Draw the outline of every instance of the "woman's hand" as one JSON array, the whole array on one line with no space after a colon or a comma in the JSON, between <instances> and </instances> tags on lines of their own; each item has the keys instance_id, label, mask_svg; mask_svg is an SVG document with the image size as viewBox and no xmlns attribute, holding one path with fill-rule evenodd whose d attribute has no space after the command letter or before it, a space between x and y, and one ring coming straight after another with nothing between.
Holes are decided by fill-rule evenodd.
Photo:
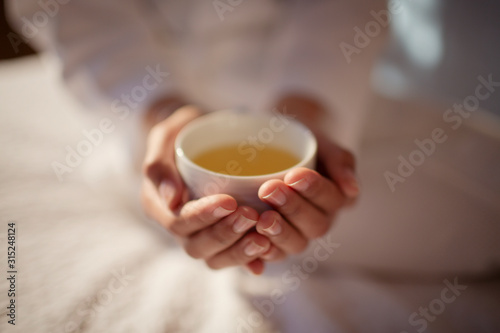
<instances>
[{"instance_id":1,"label":"woman's hand","mask_svg":"<svg viewBox=\"0 0 500 333\"><path fill-rule=\"evenodd\" d=\"M261 214L259 221L256 228L259 233L266 235L277 248L288 254L294 254L303 251L307 246L310 240L323 236L327 233L337 212L353 200L357 195L359 191L357 183L354 177L354 160L351 154L334 144L329 142L324 139L319 139L324 141L320 143L321 148L318 152L319 159L322 159L330 179L313 170L305 168L297 168L290 171L283 180L269 180L259 188L259 197L274 208ZM260 257L266 260L276 259L270 255Z\"/></svg>"},{"instance_id":2,"label":"woman's hand","mask_svg":"<svg viewBox=\"0 0 500 333\"><path fill-rule=\"evenodd\" d=\"M195 106L183 106L166 119L156 124L149 132L146 155L143 167L142 202L146 213L178 238L186 251L191 257L203 259L210 268L217 269L232 266L245 265L256 274L260 274L264 268L263 260L268 261L281 260L289 254L298 253L304 250L310 240L324 235L328 230L337 211L355 198L359 192L354 175L354 157L350 154L317 132L319 161L326 172L322 175L314 170L299 168L290 171L283 180L271 180L262 185L259 191L259 197L275 209L264 212L261 216L251 207L239 206L233 197L223 194L213 195L190 201L188 192L175 166L174 142L178 132L188 123L202 114Z\"/></svg>"},{"instance_id":3,"label":"woman's hand","mask_svg":"<svg viewBox=\"0 0 500 333\"><path fill-rule=\"evenodd\" d=\"M343 207L353 202L359 193L359 187L354 175L355 165L354 155L332 142L318 130L315 124L322 116L323 111L321 105L303 96L291 95L282 99L278 105L294 115L312 129L318 141L318 172L307 168L297 168L290 171L283 180L269 180L259 188L259 198L274 208L261 214L255 230L267 236L275 246L285 254L295 254L303 251L311 240L325 235L329 229L337 212ZM274 260L273 253L269 253L260 257L265 260Z\"/></svg>"},{"instance_id":4,"label":"woman's hand","mask_svg":"<svg viewBox=\"0 0 500 333\"><path fill-rule=\"evenodd\" d=\"M224 194L213 195L189 201L189 193L182 180L175 165L174 148L174 142L178 132L188 123L202 114L195 106L183 106L166 119L153 126L148 135L146 156L143 164L142 203L147 215L158 222L178 238L189 255L195 258L203 259L209 267L216 269L244 264L256 274L262 273L264 267L262 261L258 257L264 253L270 253L277 259L281 258L284 254L271 244L268 238L254 231L248 231L256 226L259 217L257 212L250 207L238 206L234 198Z\"/></svg>"}]
</instances>

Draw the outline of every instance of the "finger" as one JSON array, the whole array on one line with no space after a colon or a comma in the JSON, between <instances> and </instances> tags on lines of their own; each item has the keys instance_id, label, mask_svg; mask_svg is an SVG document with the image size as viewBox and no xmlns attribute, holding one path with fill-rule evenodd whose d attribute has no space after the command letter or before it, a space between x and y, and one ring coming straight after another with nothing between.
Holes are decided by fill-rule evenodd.
<instances>
[{"instance_id":1,"label":"finger","mask_svg":"<svg viewBox=\"0 0 500 333\"><path fill-rule=\"evenodd\" d=\"M357 178L353 169L349 167L342 167L338 166L331 169L332 176L337 184L339 185L343 192L345 196L351 199L354 199L359 196L360 190L359 183Z\"/></svg>"},{"instance_id":2,"label":"finger","mask_svg":"<svg viewBox=\"0 0 500 333\"><path fill-rule=\"evenodd\" d=\"M185 240L184 247L187 253L194 258L209 258L233 245L237 241L251 228L254 227L258 219L258 214L253 208L240 206L234 212L210 226L194 234Z\"/></svg>"},{"instance_id":3,"label":"finger","mask_svg":"<svg viewBox=\"0 0 500 333\"><path fill-rule=\"evenodd\" d=\"M163 176L166 177L162 179L158 187L157 192L162 202L166 209L171 211L175 211L181 208L184 204L188 202L189 198L189 192L182 181L176 169L171 166L162 166L163 170L170 170L164 174L170 174L170 176Z\"/></svg>"},{"instance_id":4,"label":"finger","mask_svg":"<svg viewBox=\"0 0 500 333\"><path fill-rule=\"evenodd\" d=\"M150 218L154 220L159 222L163 227L167 228L167 220L169 219L170 215L164 202L161 200L156 188L152 182L148 179L144 179L142 183L141 190L141 203L145 213Z\"/></svg>"},{"instance_id":5,"label":"finger","mask_svg":"<svg viewBox=\"0 0 500 333\"><path fill-rule=\"evenodd\" d=\"M228 195L222 194L217 194L190 201L181 208L176 217L167 227L174 233L184 237L207 227L234 212L237 208L237 204L235 199Z\"/></svg>"},{"instance_id":6,"label":"finger","mask_svg":"<svg viewBox=\"0 0 500 333\"><path fill-rule=\"evenodd\" d=\"M173 156L173 142L179 131L189 122L201 115L201 111L197 107L188 105L179 109L170 116L157 124L151 129L148 135L148 149L144 160L146 165L159 160L170 160ZM169 149L170 156L166 156L165 151Z\"/></svg>"},{"instance_id":7,"label":"finger","mask_svg":"<svg viewBox=\"0 0 500 333\"><path fill-rule=\"evenodd\" d=\"M283 217L277 212L273 210L269 210L262 213L256 226L257 232L268 237L272 243L276 247L280 249L285 253L292 254L300 253L307 247L308 241L296 228L283 219ZM269 258L263 258L267 260Z\"/></svg>"},{"instance_id":8,"label":"finger","mask_svg":"<svg viewBox=\"0 0 500 333\"><path fill-rule=\"evenodd\" d=\"M327 214L332 214L346 203L346 198L338 186L330 180L324 177L317 172L313 170L305 168L296 168L285 174L284 183L286 184L303 197L321 210Z\"/></svg>"},{"instance_id":9,"label":"finger","mask_svg":"<svg viewBox=\"0 0 500 333\"><path fill-rule=\"evenodd\" d=\"M286 253L277 247L272 245L271 245L268 251L267 251L260 256L260 258L265 260L266 261L270 262L274 262L282 260L286 257Z\"/></svg>"},{"instance_id":10,"label":"finger","mask_svg":"<svg viewBox=\"0 0 500 333\"><path fill-rule=\"evenodd\" d=\"M189 105L178 110L168 118L154 126L150 131L148 135L147 150L143 165L143 174L153 182L158 189L160 195L163 197L169 208L173 209L182 204L186 197L187 191L175 165L174 146L175 138L182 127L202 113L196 108Z\"/></svg>"},{"instance_id":11,"label":"finger","mask_svg":"<svg viewBox=\"0 0 500 333\"><path fill-rule=\"evenodd\" d=\"M289 222L308 239L312 239L323 236L329 229L332 217L327 215L290 188L280 180L270 180L263 184L259 190L259 198L269 204L275 209Z\"/></svg>"},{"instance_id":12,"label":"finger","mask_svg":"<svg viewBox=\"0 0 500 333\"><path fill-rule=\"evenodd\" d=\"M337 145L332 144L325 136L316 134L318 141L318 156L321 160L328 174L339 186L346 197L351 198L356 198L360 193L359 184L355 175L355 158L353 154Z\"/></svg>"},{"instance_id":13,"label":"finger","mask_svg":"<svg viewBox=\"0 0 500 333\"><path fill-rule=\"evenodd\" d=\"M269 239L255 232L251 232L246 235L233 246L225 250L206 260L208 266L213 269L218 269L226 267L245 265L251 262L267 251L271 245Z\"/></svg>"},{"instance_id":14,"label":"finger","mask_svg":"<svg viewBox=\"0 0 500 333\"><path fill-rule=\"evenodd\" d=\"M263 262L260 258L258 258L246 264L246 266L253 274L258 275L262 274L264 270L265 266Z\"/></svg>"}]
</instances>

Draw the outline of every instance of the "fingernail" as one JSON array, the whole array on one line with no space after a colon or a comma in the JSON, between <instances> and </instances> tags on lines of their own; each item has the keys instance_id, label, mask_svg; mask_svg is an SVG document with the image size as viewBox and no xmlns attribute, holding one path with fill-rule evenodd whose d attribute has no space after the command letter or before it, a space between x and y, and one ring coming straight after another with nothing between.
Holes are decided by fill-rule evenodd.
<instances>
[{"instance_id":1,"label":"fingernail","mask_svg":"<svg viewBox=\"0 0 500 333\"><path fill-rule=\"evenodd\" d=\"M251 227L257 223L257 221L252 220L242 215L240 215L235 222L233 226L233 231L236 233L241 233L247 230Z\"/></svg>"},{"instance_id":2,"label":"fingernail","mask_svg":"<svg viewBox=\"0 0 500 333\"><path fill-rule=\"evenodd\" d=\"M265 250L265 248L258 245L254 242L249 243L244 249L244 251L245 255L249 256L253 256Z\"/></svg>"},{"instance_id":3,"label":"fingernail","mask_svg":"<svg viewBox=\"0 0 500 333\"><path fill-rule=\"evenodd\" d=\"M309 184L305 178L303 178L289 185L290 186L294 189L299 191L302 192L306 190L309 186Z\"/></svg>"},{"instance_id":4,"label":"fingernail","mask_svg":"<svg viewBox=\"0 0 500 333\"><path fill-rule=\"evenodd\" d=\"M159 193L162 198L169 199L173 197L175 193L175 187L173 183L171 181L167 180L162 180L158 188L159 192Z\"/></svg>"},{"instance_id":5,"label":"fingernail","mask_svg":"<svg viewBox=\"0 0 500 333\"><path fill-rule=\"evenodd\" d=\"M351 169L347 169L344 171L344 175L345 185L343 189L347 196L351 198L358 196L359 192L359 185L354 173Z\"/></svg>"},{"instance_id":6,"label":"fingernail","mask_svg":"<svg viewBox=\"0 0 500 333\"><path fill-rule=\"evenodd\" d=\"M270 227L263 229L266 233L272 236L275 236L281 233L282 229L282 228L278 221L275 219L273 223Z\"/></svg>"},{"instance_id":7,"label":"fingernail","mask_svg":"<svg viewBox=\"0 0 500 333\"><path fill-rule=\"evenodd\" d=\"M235 211L233 210L228 210L224 208L219 206L220 207L215 208L212 214L215 218L221 218L226 216Z\"/></svg>"},{"instance_id":8,"label":"fingernail","mask_svg":"<svg viewBox=\"0 0 500 333\"><path fill-rule=\"evenodd\" d=\"M263 198L269 201L275 205L277 206L281 206L285 204L286 202L286 197L282 190L278 187L273 191L273 192Z\"/></svg>"}]
</instances>

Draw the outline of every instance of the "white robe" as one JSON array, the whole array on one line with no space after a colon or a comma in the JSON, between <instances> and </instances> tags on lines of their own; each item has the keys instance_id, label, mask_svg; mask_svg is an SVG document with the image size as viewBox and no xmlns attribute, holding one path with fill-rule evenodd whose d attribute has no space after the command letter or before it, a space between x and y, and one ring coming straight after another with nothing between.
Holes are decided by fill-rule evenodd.
<instances>
[{"instance_id":1,"label":"white robe","mask_svg":"<svg viewBox=\"0 0 500 333\"><path fill-rule=\"evenodd\" d=\"M39 47L56 55L62 66L62 75L69 86L91 109L110 108L113 102L142 84L148 67L157 68L170 74L158 87L133 103L140 112L157 98L173 91L182 93L188 99L210 110L233 108L242 108L254 112L269 111L282 93L301 92L319 99L333 115L325 124L325 128L337 142L353 150L357 145L369 90L370 68L384 40L385 28L372 38L367 46L348 56L343 43L354 45L355 27L364 29L365 22L373 20L369 10L380 10L384 1L274 1L270 0L248 1L193 1L73 0L63 4L53 1L45 8L32 1L12 1L9 5L17 18L15 22L25 37Z\"/></svg>"}]
</instances>

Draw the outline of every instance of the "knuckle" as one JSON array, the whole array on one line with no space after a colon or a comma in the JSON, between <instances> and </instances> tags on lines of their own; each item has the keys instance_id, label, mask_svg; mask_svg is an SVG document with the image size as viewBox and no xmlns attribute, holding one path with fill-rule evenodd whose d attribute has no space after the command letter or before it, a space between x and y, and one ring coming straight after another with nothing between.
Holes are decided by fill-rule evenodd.
<instances>
[{"instance_id":1,"label":"knuckle","mask_svg":"<svg viewBox=\"0 0 500 333\"><path fill-rule=\"evenodd\" d=\"M197 230L203 228L204 228L208 225L211 224L212 220L211 215L204 211L203 211L193 214L190 219L189 218L187 222L191 224L191 228L193 228Z\"/></svg>"},{"instance_id":2,"label":"knuckle","mask_svg":"<svg viewBox=\"0 0 500 333\"><path fill-rule=\"evenodd\" d=\"M206 214L203 210L203 208L199 201L195 201L185 205L182 209L181 214L184 218L185 221L184 226L190 225L188 227L197 229L200 227L204 226L207 219Z\"/></svg>"},{"instance_id":3,"label":"knuckle","mask_svg":"<svg viewBox=\"0 0 500 333\"><path fill-rule=\"evenodd\" d=\"M293 202L288 203L284 205L281 209L286 216L291 219L293 219L295 217L300 215L302 211L302 205L294 200Z\"/></svg>"},{"instance_id":4,"label":"knuckle","mask_svg":"<svg viewBox=\"0 0 500 333\"><path fill-rule=\"evenodd\" d=\"M309 177L308 181L310 182L310 186L307 190L307 196L313 198L317 197L321 194L322 186L321 182L324 178L320 175L318 174L312 177Z\"/></svg>"},{"instance_id":5,"label":"knuckle","mask_svg":"<svg viewBox=\"0 0 500 333\"><path fill-rule=\"evenodd\" d=\"M223 246L229 245L233 239L228 231L228 226L224 224L221 225L217 225L217 228L215 225L214 227L209 229L210 231L210 237L214 240L219 244Z\"/></svg>"},{"instance_id":6,"label":"knuckle","mask_svg":"<svg viewBox=\"0 0 500 333\"><path fill-rule=\"evenodd\" d=\"M288 226L284 228L284 232L274 237L272 241L276 244L288 244L292 238L293 232L297 232L293 230L291 226ZM284 222L281 224L287 223L289 222Z\"/></svg>"},{"instance_id":7,"label":"knuckle","mask_svg":"<svg viewBox=\"0 0 500 333\"><path fill-rule=\"evenodd\" d=\"M281 237L276 237L276 239L273 239L273 242L277 244L287 244L289 241L291 237L291 232L289 231L284 233L283 233Z\"/></svg>"},{"instance_id":8,"label":"knuckle","mask_svg":"<svg viewBox=\"0 0 500 333\"><path fill-rule=\"evenodd\" d=\"M228 251L228 253L230 260L230 261L233 265L237 265L241 264L245 262L244 257L246 257L247 256L243 254L243 249L240 247L236 247Z\"/></svg>"},{"instance_id":9,"label":"knuckle","mask_svg":"<svg viewBox=\"0 0 500 333\"><path fill-rule=\"evenodd\" d=\"M165 172L168 167L169 166L165 165L160 161L148 161L150 162L146 162L143 164L142 171L143 175L150 179L154 181L160 178L163 173Z\"/></svg>"}]
</instances>

